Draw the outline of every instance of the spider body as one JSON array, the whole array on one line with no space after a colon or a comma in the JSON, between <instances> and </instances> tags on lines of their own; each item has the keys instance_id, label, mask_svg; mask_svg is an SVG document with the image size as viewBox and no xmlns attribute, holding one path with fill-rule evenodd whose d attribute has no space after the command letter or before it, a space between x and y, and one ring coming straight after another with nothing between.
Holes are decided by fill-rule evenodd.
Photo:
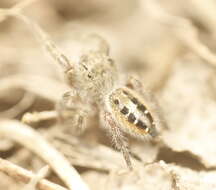
<instances>
[{"instance_id":1,"label":"spider body","mask_svg":"<svg viewBox=\"0 0 216 190\"><path fill-rule=\"evenodd\" d=\"M63 98L63 104L68 106L67 101L72 102L70 106L73 111L74 123L73 127L84 128L85 126L85 118L87 118L87 114L95 110L93 106L96 105L99 111L101 122L110 133L112 137L112 141L116 147L118 149L122 152L128 167L132 170L132 165L130 159L130 153L126 139L124 136L124 132L125 132L136 137L144 137L148 136L152 137L156 137L158 133L155 126L160 125L160 118L151 102L137 93L135 89L130 89L120 81L119 73L115 64L109 55L109 47L105 40L96 35L91 36L98 42L99 48L93 51L91 50L81 56L79 63L71 63L67 57L59 52L55 47L54 44L50 44L47 48L51 51L51 55L63 66L68 66L64 68L67 81L73 90L72 95L69 93L66 94L66 99ZM79 99L80 102L72 101ZM62 59L65 62L61 62Z\"/></svg>"}]
</instances>

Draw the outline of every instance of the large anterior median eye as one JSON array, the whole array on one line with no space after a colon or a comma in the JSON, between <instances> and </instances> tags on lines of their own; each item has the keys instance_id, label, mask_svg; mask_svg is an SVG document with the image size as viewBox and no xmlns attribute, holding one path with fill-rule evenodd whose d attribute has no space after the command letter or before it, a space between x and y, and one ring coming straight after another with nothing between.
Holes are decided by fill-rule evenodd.
<instances>
[{"instance_id":1,"label":"large anterior median eye","mask_svg":"<svg viewBox=\"0 0 216 190\"><path fill-rule=\"evenodd\" d=\"M108 61L111 66L114 66L114 60L110 58L108 58Z\"/></svg>"},{"instance_id":2,"label":"large anterior median eye","mask_svg":"<svg viewBox=\"0 0 216 190\"><path fill-rule=\"evenodd\" d=\"M92 79L92 75L90 73L87 75L89 79Z\"/></svg>"}]
</instances>

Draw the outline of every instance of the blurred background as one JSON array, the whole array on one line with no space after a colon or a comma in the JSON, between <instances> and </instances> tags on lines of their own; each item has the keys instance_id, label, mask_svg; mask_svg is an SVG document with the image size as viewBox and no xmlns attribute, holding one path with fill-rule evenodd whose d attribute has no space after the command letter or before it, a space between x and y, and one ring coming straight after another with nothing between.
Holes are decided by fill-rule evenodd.
<instances>
[{"instance_id":1,"label":"blurred background","mask_svg":"<svg viewBox=\"0 0 216 190\"><path fill-rule=\"evenodd\" d=\"M71 126L64 128L55 118L29 124L34 129L46 137L48 141L67 157L70 162L74 165L91 189L177 189L216 189L216 182L216 150L215 146L216 140L216 77L215 73L216 59L215 51L216 47L216 0L190 0L186 1L168 0L121 0L117 1L91 0L68 1L64 0L34 0L22 8L21 12L34 22L41 26L60 49L74 62L78 61L83 49L87 44L83 38L89 34L95 33L103 37L108 43L110 47L110 55L114 60L119 70L119 74L125 77L135 75L141 82L145 89L154 96L160 106L158 111L164 118L168 128L160 128L162 143L157 143L129 138L130 147L138 164L137 169L139 177L134 174L126 174L123 178L114 172L126 167L120 153L114 150L107 135L98 122L98 114L89 119L89 128L82 134L73 136L72 131L67 137L72 141L70 145L54 138L61 131L65 130L70 131ZM15 119L19 121L25 113L54 110L57 103L69 88L64 81L63 73L60 67L43 48L43 44L37 40L33 31L23 22L12 16L7 16L0 11L0 124L3 119ZM0 157L11 161L16 164L30 170L37 171L45 164L40 158L24 147L8 138L0 138ZM0 189L22 189L23 185L0 172ZM22 0L0 0L0 10L6 10L22 2ZM52 171L47 178L52 181L64 185L61 181ZM169 174L173 170L178 179ZM161 166L160 159L167 166ZM146 166L145 163L154 163Z\"/></svg>"}]
</instances>

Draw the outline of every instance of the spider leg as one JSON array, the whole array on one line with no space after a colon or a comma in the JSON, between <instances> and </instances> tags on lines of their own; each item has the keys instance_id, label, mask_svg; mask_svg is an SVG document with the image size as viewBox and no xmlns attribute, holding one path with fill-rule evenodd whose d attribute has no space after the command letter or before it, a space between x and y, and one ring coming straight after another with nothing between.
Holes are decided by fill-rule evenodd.
<instances>
[{"instance_id":1,"label":"spider leg","mask_svg":"<svg viewBox=\"0 0 216 190\"><path fill-rule=\"evenodd\" d=\"M143 86L141 82L141 81L138 80L136 76L132 75L131 75L127 78L126 82L126 86L140 93L141 94L145 93L143 92L144 88L143 90Z\"/></svg>"},{"instance_id":2,"label":"spider leg","mask_svg":"<svg viewBox=\"0 0 216 190\"><path fill-rule=\"evenodd\" d=\"M126 137L124 137L122 132L114 120L109 112L104 112L104 119L108 127L110 134L111 132L112 140L117 149L121 151L128 167L131 171L133 169L130 157L130 153Z\"/></svg>"},{"instance_id":3,"label":"spider leg","mask_svg":"<svg viewBox=\"0 0 216 190\"><path fill-rule=\"evenodd\" d=\"M74 92L70 91L65 93L64 94L60 102L56 104L56 109L58 113L59 117L59 121L65 125L66 126L70 126L69 130L71 130L75 133L81 133L86 127L86 118L88 114L88 110L83 108L80 98ZM72 129L71 126L71 125L73 125Z\"/></svg>"},{"instance_id":4,"label":"spider leg","mask_svg":"<svg viewBox=\"0 0 216 190\"><path fill-rule=\"evenodd\" d=\"M86 44L83 50L84 52L93 51L100 52L106 55L109 55L110 48L109 45L105 39L101 36L95 33L92 33L88 35L82 40L84 40L84 44Z\"/></svg>"}]
</instances>

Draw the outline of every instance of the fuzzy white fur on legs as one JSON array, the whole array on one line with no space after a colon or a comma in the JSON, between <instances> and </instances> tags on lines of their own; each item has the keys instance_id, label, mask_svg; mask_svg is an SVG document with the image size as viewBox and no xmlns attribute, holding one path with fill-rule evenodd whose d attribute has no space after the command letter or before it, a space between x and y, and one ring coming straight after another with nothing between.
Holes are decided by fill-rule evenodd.
<instances>
[{"instance_id":1,"label":"fuzzy white fur on legs","mask_svg":"<svg viewBox=\"0 0 216 190\"><path fill-rule=\"evenodd\" d=\"M86 108L84 109L81 102L79 102L79 99L76 94L71 91L70 92L66 92L63 96L60 102L56 104L56 109L58 113L60 122L67 123L65 124L73 125L72 127L72 131L76 133L78 132L79 133L85 130L86 126L86 118L88 114L88 110Z\"/></svg>"},{"instance_id":2,"label":"fuzzy white fur on legs","mask_svg":"<svg viewBox=\"0 0 216 190\"><path fill-rule=\"evenodd\" d=\"M109 112L103 112L104 119L105 121L105 125L110 133L112 138L112 141L118 150L120 150L123 154L125 160L129 169L132 170L132 164L130 158L130 154L126 137L124 137L123 133L117 125L116 123ZM110 126L107 126L108 125Z\"/></svg>"}]
</instances>

